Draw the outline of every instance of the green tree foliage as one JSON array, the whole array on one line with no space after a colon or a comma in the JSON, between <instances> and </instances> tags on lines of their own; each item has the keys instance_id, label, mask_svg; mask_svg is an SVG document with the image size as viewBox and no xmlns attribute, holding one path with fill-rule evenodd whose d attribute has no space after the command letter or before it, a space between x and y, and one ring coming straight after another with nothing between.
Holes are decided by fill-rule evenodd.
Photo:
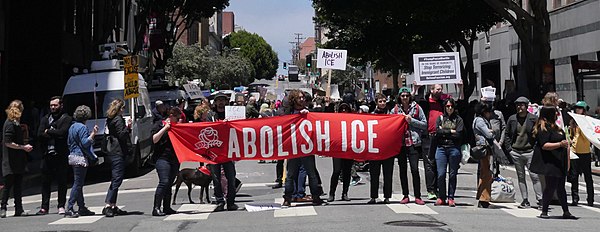
<instances>
[{"instance_id":1,"label":"green tree foliage","mask_svg":"<svg viewBox=\"0 0 600 232\"><path fill-rule=\"evenodd\" d=\"M252 77L253 68L249 60L243 57L235 51L226 51L221 54L209 48L203 48L198 44L188 46L178 43L174 47L173 56L167 63L166 69L169 74L170 81L178 80L184 83L190 80L197 79L202 80L207 88L228 89L242 85L247 85L254 80Z\"/></svg>"},{"instance_id":2,"label":"green tree foliage","mask_svg":"<svg viewBox=\"0 0 600 232\"><path fill-rule=\"evenodd\" d=\"M334 48L348 49L349 56L355 57L359 63L363 64L367 61L373 61L376 69L391 72L394 83L393 93L398 93L398 76L401 71L411 71L413 67L412 62L412 54L419 53L437 52L444 50L451 50L464 43L472 47L476 32L486 30L501 18L485 4L479 4L480 0L455 0L451 1L421 0L406 1L386 0L361 1L357 0L338 1L332 0L313 0L313 5L316 11L316 19L319 24L329 29L327 36L331 40L324 46ZM474 76L463 76L463 82L468 83ZM470 87L475 88L474 80ZM464 41L465 37L471 39Z\"/></svg>"},{"instance_id":3,"label":"green tree foliage","mask_svg":"<svg viewBox=\"0 0 600 232\"><path fill-rule=\"evenodd\" d=\"M250 60L254 68L254 73L253 77L256 79L266 79L271 80L276 74L279 61L276 53L272 48L262 37L255 33L251 33L244 31L238 31L230 34L224 40L224 45L231 49L238 49L242 56Z\"/></svg>"},{"instance_id":4,"label":"green tree foliage","mask_svg":"<svg viewBox=\"0 0 600 232\"><path fill-rule=\"evenodd\" d=\"M179 39L192 26L194 22L198 22L203 18L213 17L214 13L222 10L229 5L229 0L137 0L140 8L140 13L138 16L136 28L137 41L144 41L144 37L148 31L151 17L156 18L156 26L153 30L161 34L163 39L162 44L158 46L163 48L153 51L153 56L156 62L156 68L164 68L168 61L173 55L173 50ZM135 45L135 51L140 51L142 47L141 42Z\"/></svg>"}]
</instances>

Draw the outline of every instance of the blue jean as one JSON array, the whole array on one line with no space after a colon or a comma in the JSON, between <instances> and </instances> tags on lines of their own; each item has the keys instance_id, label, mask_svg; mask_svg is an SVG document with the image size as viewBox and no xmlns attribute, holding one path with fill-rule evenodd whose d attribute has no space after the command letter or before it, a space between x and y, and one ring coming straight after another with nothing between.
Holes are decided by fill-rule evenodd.
<instances>
[{"instance_id":1,"label":"blue jean","mask_svg":"<svg viewBox=\"0 0 600 232\"><path fill-rule=\"evenodd\" d=\"M122 184L125 170L125 165L124 156L117 154L111 154L107 156L111 162L111 166L112 176L111 183L109 187L105 201L106 204L116 204L117 200L118 190L121 185Z\"/></svg>"},{"instance_id":2,"label":"blue jean","mask_svg":"<svg viewBox=\"0 0 600 232\"><path fill-rule=\"evenodd\" d=\"M80 210L83 208L85 208L83 188L88 168L86 167L75 165L74 167L73 165L74 182L72 186L67 208L68 210L72 210L76 202Z\"/></svg>"},{"instance_id":3,"label":"blue jean","mask_svg":"<svg viewBox=\"0 0 600 232\"><path fill-rule=\"evenodd\" d=\"M436 160L437 168L438 197L443 200L450 199L454 200L454 195L456 190L458 169L460 168L460 163L462 156L459 147L441 147L441 146L437 148L435 156ZM449 168L449 181L447 190L448 190L446 195L446 175L448 166Z\"/></svg>"},{"instance_id":4,"label":"blue jean","mask_svg":"<svg viewBox=\"0 0 600 232\"><path fill-rule=\"evenodd\" d=\"M220 164L210 165L213 181L214 189L214 193L217 203L225 203L225 197L228 205L235 204L236 188L236 174L235 165L232 161ZM223 171L227 180L227 196L225 196L221 187L221 168Z\"/></svg>"},{"instance_id":5,"label":"blue jean","mask_svg":"<svg viewBox=\"0 0 600 232\"><path fill-rule=\"evenodd\" d=\"M299 187L304 187L304 183L300 183L305 180L299 178L299 170L301 166L305 169L307 175L309 180L309 184L311 192L313 199L317 199L322 193L322 189L319 185L319 176L316 168L314 156L308 156L306 157L288 159L287 164L287 172L285 184L284 194L284 198L289 200L293 197L294 193L304 192L304 190Z\"/></svg>"},{"instance_id":6,"label":"blue jean","mask_svg":"<svg viewBox=\"0 0 600 232\"><path fill-rule=\"evenodd\" d=\"M305 187L306 189L306 183L307 173L303 166L304 165L301 165L298 171L298 177L295 181L294 189L293 198L302 198L306 196Z\"/></svg>"},{"instance_id":7,"label":"blue jean","mask_svg":"<svg viewBox=\"0 0 600 232\"><path fill-rule=\"evenodd\" d=\"M159 182L156 189L155 194L155 199L163 199L163 201L169 200L172 193L172 185L176 177L179 170L179 163L175 162L171 162L165 159L159 158L156 162L155 167L159 178Z\"/></svg>"}]
</instances>

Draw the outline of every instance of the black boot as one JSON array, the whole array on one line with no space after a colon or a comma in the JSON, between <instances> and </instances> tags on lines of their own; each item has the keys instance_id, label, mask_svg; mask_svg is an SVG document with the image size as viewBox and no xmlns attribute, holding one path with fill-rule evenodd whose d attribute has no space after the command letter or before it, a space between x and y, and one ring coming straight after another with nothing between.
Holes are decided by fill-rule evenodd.
<instances>
[{"instance_id":1,"label":"black boot","mask_svg":"<svg viewBox=\"0 0 600 232\"><path fill-rule=\"evenodd\" d=\"M158 195L155 195L154 198L154 205L152 213L153 216L165 216L166 214L161 211L160 207L163 197Z\"/></svg>"},{"instance_id":2,"label":"black boot","mask_svg":"<svg viewBox=\"0 0 600 232\"><path fill-rule=\"evenodd\" d=\"M177 214L177 211L173 210L171 207L171 195L165 195L162 202L163 202L163 213L167 214L165 215Z\"/></svg>"}]
</instances>

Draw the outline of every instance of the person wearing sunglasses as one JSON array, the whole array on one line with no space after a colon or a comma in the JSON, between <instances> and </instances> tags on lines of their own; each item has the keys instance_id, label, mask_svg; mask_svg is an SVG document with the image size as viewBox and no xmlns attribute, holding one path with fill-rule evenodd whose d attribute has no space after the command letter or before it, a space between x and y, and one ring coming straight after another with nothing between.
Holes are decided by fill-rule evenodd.
<instances>
[{"instance_id":1,"label":"person wearing sunglasses","mask_svg":"<svg viewBox=\"0 0 600 232\"><path fill-rule=\"evenodd\" d=\"M460 147L462 143L463 137L464 124L456 109L456 102L451 97L443 102L444 110L444 114L437 118L436 123L436 136L437 146L435 155L437 167L438 198L435 204L436 206L443 205L455 206L454 195L457 184L457 176L462 156L460 151ZM448 191L446 195L446 175L448 166L450 168L449 177Z\"/></svg>"},{"instance_id":2,"label":"person wearing sunglasses","mask_svg":"<svg viewBox=\"0 0 600 232\"><path fill-rule=\"evenodd\" d=\"M418 165L419 159L422 153L421 146L422 143L421 136L427 129L427 121L423 109L413 100L410 89L406 87L402 87L399 91L398 99L397 100L398 104L390 111L390 114L403 114L409 126L404 136L404 145L401 150L401 153L397 156L400 174L400 179L402 190L404 196L400 203L402 204L406 204L410 202L407 172L407 158L410 165L410 169L412 177L414 195L416 204L421 205L425 204L421 198L420 185L420 177Z\"/></svg>"}]
</instances>

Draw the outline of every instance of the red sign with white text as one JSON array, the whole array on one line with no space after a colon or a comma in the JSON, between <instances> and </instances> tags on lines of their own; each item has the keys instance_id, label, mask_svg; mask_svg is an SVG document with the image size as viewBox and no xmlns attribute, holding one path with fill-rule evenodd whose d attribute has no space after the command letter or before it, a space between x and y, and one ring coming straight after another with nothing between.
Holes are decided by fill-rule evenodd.
<instances>
[{"instance_id":1,"label":"red sign with white text","mask_svg":"<svg viewBox=\"0 0 600 232\"><path fill-rule=\"evenodd\" d=\"M403 137L408 125L403 115L350 114L342 113L307 113L265 118L232 121L173 124L169 132L170 139L180 162L190 161L212 163L221 163L229 161L270 159L274 160L296 158L311 155L319 155L340 158L363 160L382 160L399 154L403 143Z\"/></svg>"}]
</instances>

